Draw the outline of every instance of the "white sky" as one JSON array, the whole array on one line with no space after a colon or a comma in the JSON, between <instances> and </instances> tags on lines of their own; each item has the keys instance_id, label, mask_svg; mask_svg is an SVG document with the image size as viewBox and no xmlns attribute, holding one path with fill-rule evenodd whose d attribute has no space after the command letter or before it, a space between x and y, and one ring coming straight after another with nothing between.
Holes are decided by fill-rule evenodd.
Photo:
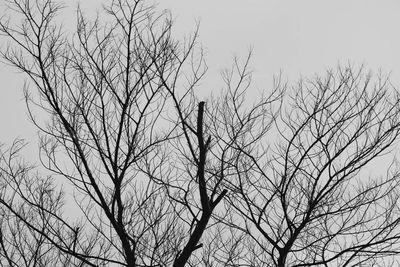
<instances>
[{"instance_id":1,"label":"white sky","mask_svg":"<svg viewBox=\"0 0 400 267\"><path fill-rule=\"evenodd\" d=\"M363 63L376 72L381 68L386 72L392 71L392 80L395 85L400 85L400 0L249 0L245 1L231 0L160 0L159 8L171 10L176 22L176 30L177 34L189 33L194 29L196 19L201 20L200 39L207 52L208 75L199 90L219 90L221 83L219 72L224 68L230 66L233 55L245 56L251 46L253 50L254 88L268 90L271 86L271 78L281 70L290 83L294 84L301 75L309 76L315 73L323 73L326 68L337 66L338 62L345 63L349 61L356 65ZM22 98L22 88L24 77L3 64L0 64L1 93L0 98L0 142L9 142L16 136L23 137L33 141L36 140L35 129L27 119L25 107ZM99 8L102 1L96 0L81 0L84 8L92 9ZM5 44L5 39L0 36L0 45ZM77 1L64 1L72 5Z\"/></svg>"}]
</instances>

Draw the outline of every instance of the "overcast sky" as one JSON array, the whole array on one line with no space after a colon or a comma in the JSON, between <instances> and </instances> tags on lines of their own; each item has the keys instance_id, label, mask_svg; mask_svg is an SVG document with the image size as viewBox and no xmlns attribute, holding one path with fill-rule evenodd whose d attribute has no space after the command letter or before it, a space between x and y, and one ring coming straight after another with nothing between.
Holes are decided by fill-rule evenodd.
<instances>
[{"instance_id":1,"label":"overcast sky","mask_svg":"<svg viewBox=\"0 0 400 267\"><path fill-rule=\"evenodd\" d=\"M201 21L200 40L207 52L208 75L203 83L204 90L219 90L221 82L218 78L220 71L231 64L233 55L245 56L251 46L253 50L254 88L269 90L272 76L282 70L285 77L293 84L301 75L306 76L316 73L323 73L327 68L334 67L339 63L365 64L373 70L392 71L392 80L395 85L400 85L400 0L249 0L245 1L229 0L163 0L158 6L162 9L170 9L175 19L175 28L178 35L193 31L196 19ZM0 142L9 142L16 136L30 139L36 131L27 118L22 96L22 87L25 76L16 74L15 70L1 64L1 73L0 119L1 125ZM100 0L84 0L83 7L89 9L100 8ZM4 38L0 37L0 43L5 44ZM75 1L64 1L72 5Z\"/></svg>"}]
</instances>

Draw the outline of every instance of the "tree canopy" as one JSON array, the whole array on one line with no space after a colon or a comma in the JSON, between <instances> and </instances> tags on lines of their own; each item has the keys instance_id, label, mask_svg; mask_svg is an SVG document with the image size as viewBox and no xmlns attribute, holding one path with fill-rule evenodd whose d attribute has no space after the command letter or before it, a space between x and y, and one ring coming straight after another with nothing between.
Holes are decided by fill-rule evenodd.
<instances>
[{"instance_id":1,"label":"tree canopy","mask_svg":"<svg viewBox=\"0 0 400 267\"><path fill-rule=\"evenodd\" d=\"M169 12L159 12L156 7L143 0L128 1L112 0L94 20L88 19L80 8L76 13L76 30L71 33L56 19L63 6L54 0L6 0L11 14L0 19L0 31L11 41L2 51L3 60L21 71L28 79L24 91L29 117L40 131L38 138L40 168L23 160L24 141L19 139L10 145L2 145L0 152L0 264L7 266L349 266L379 266L396 265L400 251L399 169L395 157L388 157L393 163L378 176L370 176L367 171L378 159L395 151L400 135L400 96L385 75L373 75L363 67L341 66L309 79L304 79L293 85L287 83L279 76L256 97L251 84L251 52L244 59L234 58L232 66L222 73L225 88L206 99L199 98L197 91L208 70L198 38L198 27L185 40L177 40L173 33L173 21Z\"/></svg>"}]
</instances>

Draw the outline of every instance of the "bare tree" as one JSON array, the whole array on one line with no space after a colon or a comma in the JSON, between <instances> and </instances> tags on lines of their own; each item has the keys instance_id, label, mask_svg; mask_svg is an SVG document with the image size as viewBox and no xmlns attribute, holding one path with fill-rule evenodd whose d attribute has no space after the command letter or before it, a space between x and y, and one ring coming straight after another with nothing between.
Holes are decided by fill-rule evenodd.
<instances>
[{"instance_id":1,"label":"bare tree","mask_svg":"<svg viewBox=\"0 0 400 267\"><path fill-rule=\"evenodd\" d=\"M227 89L218 96L202 102L196 98L195 88L206 72L202 51L197 47L197 30L182 43L173 37L171 16L167 12L161 13L141 0L132 1L114 0L91 22L78 7L76 30L71 36L56 20L62 6L53 1L6 0L12 15L1 19L0 30L11 42L2 52L3 58L28 76L31 82L24 89L30 118L40 130L40 162L51 175L40 175L19 156L24 143L18 139L10 148L1 150L0 167L0 264L11 266L244 266L336 266L375 265L384 258L390 260L399 253L398 186L400 179L394 162L383 177L369 177L365 171L373 160L392 151L399 136L400 117L400 98L387 80L381 78L371 85L371 76L351 68L328 72L326 77L303 81L291 90L277 78L271 91L254 101L246 96L251 84L250 53L243 64L236 58L232 69L222 73Z\"/></svg>"},{"instance_id":2,"label":"bare tree","mask_svg":"<svg viewBox=\"0 0 400 267\"><path fill-rule=\"evenodd\" d=\"M72 238L65 238L63 235L68 232L63 229L68 226L72 233L75 230L61 219L64 205L64 194L54 186L54 180L51 176L44 177L39 175L34 172L34 167L22 161L20 153L25 144L22 140L16 140L9 149L2 150L0 156L1 197L0 224L1 229L0 236L0 248L1 266L53 266L73 264L75 266L80 266L79 262L69 255L54 248L59 244L48 238L51 236L55 236L61 240L65 240L65 246L71 246L76 245L70 242L77 239Z\"/></svg>"},{"instance_id":3,"label":"bare tree","mask_svg":"<svg viewBox=\"0 0 400 267\"><path fill-rule=\"evenodd\" d=\"M264 112L253 109L249 112L245 111L243 90L238 93L238 89L228 84L228 92L238 97L225 98L216 116L224 120L220 123L226 126L226 131L219 139L231 144L233 156L229 163L235 175L225 181L230 189L227 200L230 215L220 219L230 226L246 235L235 234L239 241L220 249L222 261L230 261L233 265L260 266L386 266L399 252L400 227L399 222L399 189L400 175L394 161L389 169L382 169L377 177L369 177L367 169L382 156L393 152L400 133L400 110L399 96L386 78L380 76L375 80L361 68L357 71L349 67L327 72L326 76L300 82L286 93L282 103L282 109L272 121L265 117Z\"/></svg>"},{"instance_id":4,"label":"bare tree","mask_svg":"<svg viewBox=\"0 0 400 267\"><path fill-rule=\"evenodd\" d=\"M18 223L2 236L2 256L8 260L10 266L32 266L22 255L14 256L16 247L7 235L18 231L19 225L28 231L26 242L33 242L41 251L31 257L44 255L60 265L105 266L111 264L127 266L184 266L202 245L200 240L207 227L213 211L227 192L220 189L220 183L209 184L205 177L206 156L209 150L210 138L203 131L204 102L195 103L193 89L206 70L201 53L195 51L197 31L183 43L175 41L172 35L172 22L169 13L158 14L152 6L145 5L142 1L113 1L105 9L105 15L89 22L81 10L77 9L77 30L71 38L56 22L57 14L63 7L51 0L39 1L17 0L7 2L14 18L22 18L20 23L4 18L0 25L2 33L13 42L3 52L3 58L30 77L31 84L26 86L25 94L30 117L41 131L40 146L40 161L56 177L65 177L68 184L49 179L35 181L12 171L13 162L9 162L2 176L4 187L2 198L4 217L12 216ZM38 108L51 119L45 123L35 117ZM185 158L172 160L171 155L178 154L179 148L189 152ZM75 208L70 204L64 207L64 202L74 200L79 212L65 212ZM24 165L16 164L15 169L25 169ZM43 253L48 247L51 253ZM32 87L38 90L34 94Z\"/></svg>"}]
</instances>

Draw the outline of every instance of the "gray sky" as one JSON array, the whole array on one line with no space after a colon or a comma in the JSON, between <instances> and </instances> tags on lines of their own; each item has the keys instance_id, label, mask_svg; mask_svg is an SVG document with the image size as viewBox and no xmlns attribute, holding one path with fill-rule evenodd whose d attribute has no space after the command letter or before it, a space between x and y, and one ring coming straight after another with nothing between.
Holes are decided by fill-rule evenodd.
<instances>
[{"instance_id":1,"label":"gray sky","mask_svg":"<svg viewBox=\"0 0 400 267\"><path fill-rule=\"evenodd\" d=\"M388 71L392 70L394 77L400 78L400 30L400 1L372 0L290 0L258 0L244 1L220 0L216 1L174 0L163 1L162 6L170 7L176 15L177 27L190 32L190 22L195 18L201 18L201 39L209 54L208 61L211 71L228 66L233 53L243 56L251 45L254 50L253 64L257 75L270 76L277 73L281 70L292 80L298 78L300 73L307 75L322 71L327 68L336 66L338 62L351 62L357 64L364 63L374 69L382 68Z\"/></svg>"},{"instance_id":2,"label":"gray sky","mask_svg":"<svg viewBox=\"0 0 400 267\"><path fill-rule=\"evenodd\" d=\"M281 70L290 83L294 84L300 75L307 76L324 72L327 68L336 67L339 62L344 63L350 62L356 65L363 64L375 71L381 68L385 72L392 72L392 80L395 85L400 85L400 1L396 0L252 0L245 1L229 0L162 0L158 7L171 10L176 22L175 28L178 35L189 34L194 28L196 19L201 20L200 39L207 52L208 74L202 85L205 90L218 91L222 84L219 76L220 70L231 65L233 55L245 56L251 46L253 50L254 88L270 90L272 76ZM15 70L1 64L1 73L0 122L4 125L0 133L0 142L10 142L14 137L19 136L32 140L36 140L35 134L36 130L28 120L22 98L22 87L25 76L16 74ZM99 8L102 1L96 0L84 0L83 4L84 8ZM5 43L4 37L0 37L0 45ZM76 1L64 1L70 4Z\"/></svg>"}]
</instances>

